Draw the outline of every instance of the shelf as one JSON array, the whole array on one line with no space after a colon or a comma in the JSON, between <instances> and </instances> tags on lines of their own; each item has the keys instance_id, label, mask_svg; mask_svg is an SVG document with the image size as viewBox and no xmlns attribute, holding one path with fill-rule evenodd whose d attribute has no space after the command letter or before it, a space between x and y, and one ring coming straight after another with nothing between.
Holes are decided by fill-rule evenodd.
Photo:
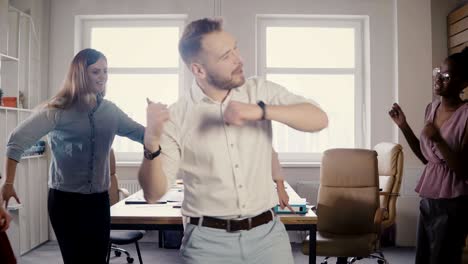
<instances>
[{"instance_id":1,"label":"shelf","mask_svg":"<svg viewBox=\"0 0 468 264\"><path fill-rule=\"evenodd\" d=\"M21 160L30 159L40 158L45 157L45 154L39 154L41 155L37 155L27 156L21 157Z\"/></svg>"},{"instance_id":2,"label":"shelf","mask_svg":"<svg viewBox=\"0 0 468 264\"><path fill-rule=\"evenodd\" d=\"M20 108L12 107L8 107L0 106L0 110L13 111L29 112L33 112L33 110L29 109Z\"/></svg>"},{"instance_id":3,"label":"shelf","mask_svg":"<svg viewBox=\"0 0 468 264\"><path fill-rule=\"evenodd\" d=\"M15 211L20 209L24 207L23 206L22 204L9 204L7 210L10 211ZM9 200L15 199L13 198Z\"/></svg>"},{"instance_id":4,"label":"shelf","mask_svg":"<svg viewBox=\"0 0 468 264\"><path fill-rule=\"evenodd\" d=\"M18 62L19 60L18 58L14 57L1 53L0 52L0 57L1 61L14 61Z\"/></svg>"}]
</instances>

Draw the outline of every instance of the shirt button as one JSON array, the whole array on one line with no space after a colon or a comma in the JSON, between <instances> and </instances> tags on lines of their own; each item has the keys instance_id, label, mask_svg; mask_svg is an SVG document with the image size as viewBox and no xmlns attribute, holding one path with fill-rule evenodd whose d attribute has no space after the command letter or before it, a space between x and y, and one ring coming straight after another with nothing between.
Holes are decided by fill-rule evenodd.
<instances>
[{"instance_id":1,"label":"shirt button","mask_svg":"<svg viewBox=\"0 0 468 264\"><path fill-rule=\"evenodd\" d=\"M229 123L226 122L225 125L228 126L229 126Z\"/></svg>"},{"instance_id":2,"label":"shirt button","mask_svg":"<svg viewBox=\"0 0 468 264\"><path fill-rule=\"evenodd\" d=\"M230 146L233 147L234 147L234 144L231 143Z\"/></svg>"},{"instance_id":3,"label":"shirt button","mask_svg":"<svg viewBox=\"0 0 468 264\"><path fill-rule=\"evenodd\" d=\"M88 179L88 183L91 183L90 179L89 181Z\"/></svg>"},{"instance_id":4,"label":"shirt button","mask_svg":"<svg viewBox=\"0 0 468 264\"><path fill-rule=\"evenodd\" d=\"M239 186L238 184L238 188L242 188L244 186L240 184Z\"/></svg>"},{"instance_id":5,"label":"shirt button","mask_svg":"<svg viewBox=\"0 0 468 264\"><path fill-rule=\"evenodd\" d=\"M242 204L242 208L245 208L246 207L245 203L243 206Z\"/></svg>"},{"instance_id":6,"label":"shirt button","mask_svg":"<svg viewBox=\"0 0 468 264\"><path fill-rule=\"evenodd\" d=\"M239 168L239 165L237 164L235 164L235 168Z\"/></svg>"}]
</instances>

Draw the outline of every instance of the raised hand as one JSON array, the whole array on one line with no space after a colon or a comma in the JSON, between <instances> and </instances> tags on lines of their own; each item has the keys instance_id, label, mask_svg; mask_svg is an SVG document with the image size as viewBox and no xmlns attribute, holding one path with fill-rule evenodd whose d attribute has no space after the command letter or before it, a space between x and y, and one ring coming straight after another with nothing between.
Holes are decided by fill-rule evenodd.
<instances>
[{"instance_id":1,"label":"raised hand","mask_svg":"<svg viewBox=\"0 0 468 264\"><path fill-rule=\"evenodd\" d=\"M395 123L397 125L400 127L406 124L406 117L404 113L400 107L397 103L392 104L392 108L389 112L388 111L389 115Z\"/></svg>"},{"instance_id":2,"label":"raised hand","mask_svg":"<svg viewBox=\"0 0 468 264\"><path fill-rule=\"evenodd\" d=\"M155 149L149 149L152 151L158 150L156 145L159 145L159 141L163 132L164 127L164 123L170 119L169 111L166 104L159 103L155 103L148 99L147 100L147 126L146 126L144 142L147 148L157 148Z\"/></svg>"},{"instance_id":3,"label":"raised hand","mask_svg":"<svg viewBox=\"0 0 468 264\"><path fill-rule=\"evenodd\" d=\"M224 112L224 121L230 124L234 125L241 126L247 121L253 121L260 120L262 116L262 110L258 105L254 104L248 104L236 101L230 101Z\"/></svg>"}]
</instances>

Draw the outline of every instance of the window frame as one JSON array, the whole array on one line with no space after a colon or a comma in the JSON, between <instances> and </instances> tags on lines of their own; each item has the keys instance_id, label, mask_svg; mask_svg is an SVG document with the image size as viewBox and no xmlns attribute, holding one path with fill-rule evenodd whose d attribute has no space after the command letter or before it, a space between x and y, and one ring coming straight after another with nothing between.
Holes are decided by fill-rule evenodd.
<instances>
[{"instance_id":1,"label":"window frame","mask_svg":"<svg viewBox=\"0 0 468 264\"><path fill-rule=\"evenodd\" d=\"M179 38L182 34L187 20L187 15L177 14L163 14L159 15L79 15L75 17L75 54L83 49L91 46L91 32L93 28L100 27L153 27L169 27L177 26L179 29ZM107 74L178 74L178 97L183 96L186 79L185 64L178 55L178 67L113 67L109 65ZM143 156L143 145L140 152L115 152L117 162L129 163L140 162Z\"/></svg>"},{"instance_id":2,"label":"window frame","mask_svg":"<svg viewBox=\"0 0 468 264\"><path fill-rule=\"evenodd\" d=\"M366 111L368 102L366 95L370 81L368 80L369 72L367 53L369 55L368 46L368 17L364 16L336 15L283 15L261 14L256 16L256 63L255 67L257 75L262 76L269 74L354 74L354 79L355 93L354 97L355 103L355 130L354 136L355 148L362 148L365 146L366 128L370 119L367 115ZM355 68L267 68L266 61L266 31L267 27L324 27L353 28L355 33ZM292 153L279 152L278 156L281 162L286 164L290 163L301 164L315 164L321 161L322 153L318 152L290 152Z\"/></svg>"}]
</instances>

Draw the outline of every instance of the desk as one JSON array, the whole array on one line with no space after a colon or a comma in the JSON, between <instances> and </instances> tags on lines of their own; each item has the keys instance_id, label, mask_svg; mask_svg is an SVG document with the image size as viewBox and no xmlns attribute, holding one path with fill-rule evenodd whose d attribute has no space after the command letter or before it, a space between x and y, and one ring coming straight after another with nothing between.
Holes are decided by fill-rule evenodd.
<instances>
[{"instance_id":1,"label":"desk","mask_svg":"<svg viewBox=\"0 0 468 264\"><path fill-rule=\"evenodd\" d=\"M138 204L126 205L124 199L111 207L111 229L128 230L183 230L183 225L181 212L180 208L173 208L173 203L161 204ZM309 254L309 264L316 264L316 232L317 216L310 210L306 215L293 215L281 214L280 218L287 230L298 230L309 231L310 235ZM142 189L140 191L125 199L130 199L135 196L142 197ZM287 188L289 194L297 195L292 188Z\"/></svg>"}]
</instances>

